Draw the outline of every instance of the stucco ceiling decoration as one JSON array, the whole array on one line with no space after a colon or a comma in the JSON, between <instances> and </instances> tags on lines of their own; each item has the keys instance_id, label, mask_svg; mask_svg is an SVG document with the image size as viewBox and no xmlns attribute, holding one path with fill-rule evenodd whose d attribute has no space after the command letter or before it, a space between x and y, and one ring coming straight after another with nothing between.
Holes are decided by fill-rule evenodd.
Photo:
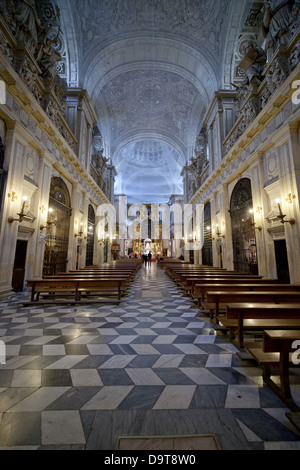
<instances>
[{"instance_id":1,"label":"stucco ceiling decoration","mask_svg":"<svg viewBox=\"0 0 300 470\"><path fill-rule=\"evenodd\" d=\"M141 70L134 72L130 72L120 75L106 85L101 92L101 97L104 101L108 114L108 118L111 125L111 137L114 142L127 133L133 133L137 135L141 132L158 132L168 135L177 135L182 141L186 139L189 121L189 117L198 94L197 89L186 80L173 73L162 71L153 71Z\"/></svg>"},{"instance_id":2,"label":"stucco ceiling decoration","mask_svg":"<svg viewBox=\"0 0 300 470\"><path fill-rule=\"evenodd\" d=\"M240 17L244 16L248 0L65 0L64 4L68 3L72 14L77 37L80 77L79 84L88 91L99 117L99 126L103 139L105 152L115 166L118 173L117 189L123 190L130 187L130 193L135 184L137 193L144 188L137 180L143 164L137 153L129 151L136 142L143 142L143 146L154 146L163 148L163 157L168 163L167 167L169 174L167 179L155 179L160 181L159 189L164 202L168 191L182 191L180 173L183 165L191 158L203 116L215 91L222 87L225 51L229 40L232 41L238 27ZM148 196L157 196L158 187L152 179L147 186ZM152 166L152 173L161 168ZM234 17L235 31L231 30Z\"/></svg>"},{"instance_id":3,"label":"stucco ceiling decoration","mask_svg":"<svg viewBox=\"0 0 300 470\"><path fill-rule=\"evenodd\" d=\"M76 11L81 24L82 38L82 50L87 53L92 44L102 42L103 46L112 40L116 41L116 36L139 31L144 32L147 28L154 33L161 32L184 36L195 45L196 40L202 48L205 42L207 48L215 52L219 51L221 38L220 36L227 13L230 8L230 2L225 0L128 0L73 0L72 3Z\"/></svg>"}]
</instances>

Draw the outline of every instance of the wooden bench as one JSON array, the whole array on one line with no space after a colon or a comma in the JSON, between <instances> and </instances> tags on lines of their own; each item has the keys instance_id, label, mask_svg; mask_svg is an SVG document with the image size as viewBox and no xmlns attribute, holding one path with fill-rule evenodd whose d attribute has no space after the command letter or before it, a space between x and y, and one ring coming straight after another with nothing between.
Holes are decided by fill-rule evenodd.
<instances>
[{"instance_id":1,"label":"wooden bench","mask_svg":"<svg viewBox=\"0 0 300 470\"><path fill-rule=\"evenodd\" d=\"M237 339L238 347L244 347L244 331L260 331L268 329L300 329L300 303L271 304L265 303L233 303L227 305L226 313L226 317L222 319L221 323L230 333L230 338L234 339L236 330L237 333Z\"/></svg>"},{"instance_id":2,"label":"wooden bench","mask_svg":"<svg viewBox=\"0 0 300 470\"><path fill-rule=\"evenodd\" d=\"M261 290L263 291L242 291L238 292L218 291L207 291L206 301L201 302L202 307L210 311L210 319L215 318L215 321L218 325L219 317L219 313L220 309L225 310L228 303L237 302L261 302L265 303L266 302L278 304L283 303L291 303L300 302L300 291L291 291L293 292L280 291L277 286L273 291Z\"/></svg>"},{"instance_id":3,"label":"wooden bench","mask_svg":"<svg viewBox=\"0 0 300 470\"><path fill-rule=\"evenodd\" d=\"M220 284L220 283L199 284L195 284L194 288L194 292L192 294L192 298L198 301L200 305L202 301L205 301L208 291L225 291L229 292L250 291L261 291L266 290L270 291L277 290L288 292L293 291L300 291L300 285L284 284L278 284L278 280L263 279L255 282L255 281L248 283L234 283L228 284L224 283Z\"/></svg>"},{"instance_id":4,"label":"wooden bench","mask_svg":"<svg viewBox=\"0 0 300 470\"><path fill-rule=\"evenodd\" d=\"M294 342L300 340L300 330L268 330L263 332L263 340L262 347L258 348L248 348L248 350L253 357L262 368L263 379L268 386L277 394L292 411L300 412L299 406L295 404L294 400L292 399L289 375L289 367L299 367L299 362L297 351L300 347L295 347ZM272 367L279 371L280 384L279 386L271 379L272 373Z\"/></svg>"},{"instance_id":5,"label":"wooden bench","mask_svg":"<svg viewBox=\"0 0 300 470\"><path fill-rule=\"evenodd\" d=\"M173 270L167 272L168 276L174 281L179 283L181 276L199 274L199 275L204 274L222 274L226 271L219 272L221 271L214 269L215 270L210 270L196 269L198 270L193 269L189 269L189 270L178 270L173 271Z\"/></svg>"},{"instance_id":6,"label":"wooden bench","mask_svg":"<svg viewBox=\"0 0 300 470\"><path fill-rule=\"evenodd\" d=\"M234 277L222 276L220 277L215 276L211 277L205 277L197 279L192 279L192 284L193 288L190 293L191 298L195 299L197 295L201 290L201 285L214 285L219 284L219 285L223 284L230 285L245 284L249 284L278 283L278 280L273 280L254 277L246 276L247 277L240 276L242 277Z\"/></svg>"},{"instance_id":7,"label":"wooden bench","mask_svg":"<svg viewBox=\"0 0 300 470\"><path fill-rule=\"evenodd\" d=\"M95 279L121 277L125 279L129 282L131 281L131 276L126 273L119 272L115 273L109 273L111 272L105 273L93 273L93 274L89 272L84 273L78 272L69 272L65 273L61 273L54 275L47 275L42 278L45 279L66 279L70 278L74 279L78 278L79 279Z\"/></svg>"},{"instance_id":8,"label":"wooden bench","mask_svg":"<svg viewBox=\"0 0 300 470\"><path fill-rule=\"evenodd\" d=\"M252 282L252 283L261 281L262 279L261 277L245 275L232 275L228 274L224 275L220 275L189 276L183 279L181 285L184 291L189 294L192 299L195 291L196 286L204 283L210 283L215 284L219 280L223 283L241 283L246 282L244 283Z\"/></svg>"},{"instance_id":9,"label":"wooden bench","mask_svg":"<svg viewBox=\"0 0 300 470\"><path fill-rule=\"evenodd\" d=\"M117 278L86 279L62 279L47 279L27 280L27 287L31 289L31 302L38 301L41 293L55 294L59 293L60 294L72 293L74 296L74 300L78 301L81 300L82 295L85 291L86 294L91 292L96 293L116 293L119 299L121 299L122 294L126 288L126 279L121 277Z\"/></svg>"}]
</instances>

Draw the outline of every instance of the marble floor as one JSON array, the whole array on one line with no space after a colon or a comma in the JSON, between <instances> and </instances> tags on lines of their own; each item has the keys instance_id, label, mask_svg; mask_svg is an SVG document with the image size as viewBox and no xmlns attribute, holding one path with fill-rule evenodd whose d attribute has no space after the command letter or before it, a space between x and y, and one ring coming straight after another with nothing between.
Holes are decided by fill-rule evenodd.
<instances>
[{"instance_id":1,"label":"marble floor","mask_svg":"<svg viewBox=\"0 0 300 470\"><path fill-rule=\"evenodd\" d=\"M216 334L206 313L199 310L155 263L141 267L122 302L118 305L52 305L22 306L20 302L27 294L17 295L8 302L0 302L0 348L5 349L6 364L0 365L0 449L62 449L115 450L119 436L157 436L214 434L221 450L300 450L300 435L285 415L288 410L278 398L262 381L260 368L252 360L241 360L236 354L238 350L223 333ZM300 402L300 381L296 371L292 371L292 392L295 400Z\"/></svg>"}]
</instances>

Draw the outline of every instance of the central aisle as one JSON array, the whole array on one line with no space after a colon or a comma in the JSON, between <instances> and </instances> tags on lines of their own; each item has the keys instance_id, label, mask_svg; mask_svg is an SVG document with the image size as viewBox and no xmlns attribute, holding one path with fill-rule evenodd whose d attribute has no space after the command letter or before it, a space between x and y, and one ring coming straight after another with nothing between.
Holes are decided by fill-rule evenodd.
<instances>
[{"instance_id":1,"label":"central aisle","mask_svg":"<svg viewBox=\"0 0 300 470\"><path fill-rule=\"evenodd\" d=\"M156 436L206 434L215 434L221 449L300 448L299 439L285 415L286 410L278 398L262 384L261 371L253 361L240 361L236 355L236 350L225 335L216 335L207 315L188 300L159 266L152 262L139 270L124 301L118 306L44 306L22 308L15 302L0 304L0 330L7 349L7 364L0 367L0 448L20 447L50 449L92 449L115 450L119 436Z\"/></svg>"}]
</instances>

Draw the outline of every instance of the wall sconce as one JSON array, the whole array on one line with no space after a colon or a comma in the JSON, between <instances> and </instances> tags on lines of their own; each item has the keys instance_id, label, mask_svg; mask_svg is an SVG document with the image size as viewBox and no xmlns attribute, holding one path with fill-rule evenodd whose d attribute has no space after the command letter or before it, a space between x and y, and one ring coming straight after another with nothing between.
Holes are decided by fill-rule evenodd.
<instances>
[{"instance_id":1,"label":"wall sconce","mask_svg":"<svg viewBox=\"0 0 300 470\"><path fill-rule=\"evenodd\" d=\"M20 217L17 219L13 217L12 216L8 218L8 222L11 224L14 221L22 222L24 218L27 214L24 213L25 205L28 198L26 196L23 197L23 202L21 210L21 212L16 214ZM19 196L15 195L17 194L13 192L10 194L7 195L11 198L11 201L14 202L17 198Z\"/></svg>"},{"instance_id":2,"label":"wall sconce","mask_svg":"<svg viewBox=\"0 0 300 470\"><path fill-rule=\"evenodd\" d=\"M16 201L18 197L16 193L13 191L10 193L8 193L8 197L11 199L11 202L15 202Z\"/></svg>"},{"instance_id":3,"label":"wall sconce","mask_svg":"<svg viewBox=\"0 0 300 470\"><path fill-rule=\"evenodd\" d=\"M46 225L40 225L40 231L41 231L46 228L48 230L51 226L52 225L56 225L57 221L56 219L52 222L50 222L49 215L50 214L54 211L52 210L54 209L50 208L48 210L48 219L46 223ZM43 209L41 208L40 208L41 210ZM43 205L42 207L44 207Z\"/></svg>"},{"instance_id":4,"label":"wall sconce","mask_svg":"<svg viewBox=\"0 0 300 470\"><path fill-rule=\"evenodd\" d=\"M254 221L254 217L253 215L254 211L255 210L251 209L249 211L251 215L251 226L256 230L262 230L262 227L260 226L256 227L256 225ZM259 205L256 211L256 212L261 213L260 212L260 211L258 212L258 208L260 210Z\"/></svg>"},{"instance_id":5,"label":"wall sconce","mask_svg":"<svg viewBox=\"0 0 300 470\"><path fill-rule=\"evenodd\" d=\"M88 226L88 228L86 236L84 237L85 241L87 238L92 236L93 234L93 228L92 226Z\"/></svg>"},{"instance_id":6,"label":"wall sconce","mask_svg":"<svg viewBox=\"0 0 300 470\"><path fill-rule=\"evenodd\" d=\"M216 228L215 232L218 238L225 238L225 235L222 235L220 230L219 228L219 224L216 224ZM215 240L215 238L212 239Z\"/></svg>"},{"instance_id":7,"label":"wall sconce","mask_svg":"<svg viewBox=\"0 0 300 470\"><path fill-rule=\"evenodd\" d=\"M295 219L293 218L288 219L290 220L285 220L283 219L287 216L283 214L281 209L280 202L281 202L280 199L276 199L276 201L274 201L278 204L279 214L277 216L280 220L282 224L286 223L290 223L291 225L295 224Z\"/></svg>"},{"instance_id":8,"label":"wall sconce","mask_svg":"<svg viewBox=\"0 0 300 470\"><path fill-rule=\"evenodd\" d=\"M83 234L83 222L81 222L80 225L80 232L79 230L78 234L73 235L75 236L76 239L76 237L81 238Z\"/></svg>"},{"instance_id":9,"label":"wall sconce","mask_svg":"<svg viewBox=\"0 0 300 470\"><path fill-rule=\"evenodd\" d=\"M290 192L287 196L286 201L286 202L290 204L294 201L291 200L296 198L296 196L291 194Z\"/></svg>"}]
</instances>

